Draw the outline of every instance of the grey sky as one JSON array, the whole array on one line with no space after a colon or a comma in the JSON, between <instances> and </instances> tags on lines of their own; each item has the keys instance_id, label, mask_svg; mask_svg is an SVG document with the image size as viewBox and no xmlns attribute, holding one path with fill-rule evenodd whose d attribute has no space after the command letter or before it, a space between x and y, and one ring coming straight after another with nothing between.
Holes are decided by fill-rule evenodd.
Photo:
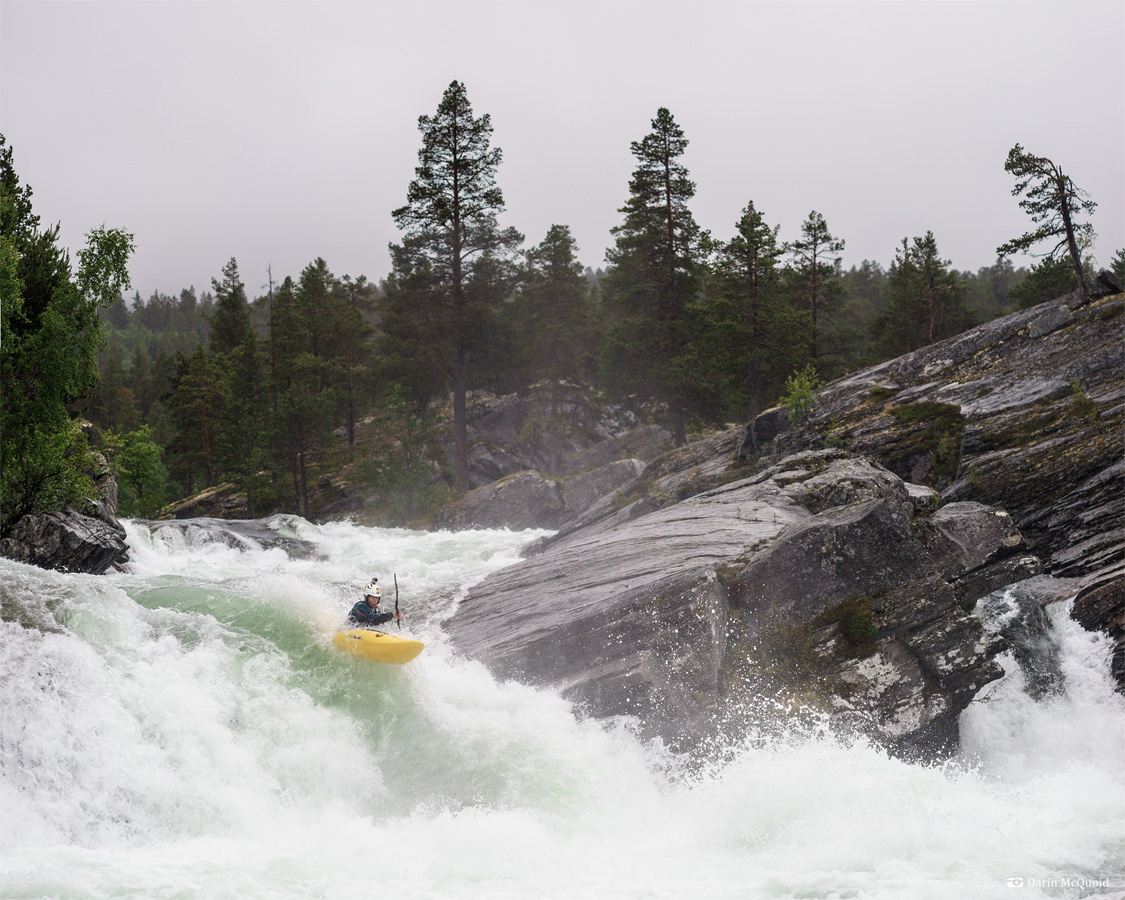
<instances>
[{"instance_id":1,"label":"grey sky","mask_svg":"<svg viewBox=\"0 0 1125 900\"><path fill-rule=\"evenodd\" d=\"M80 3L0 2L0 125L44 223L61 222L64 242L76 251L88 229L104 222L136 234L133 282L142 295L205 287L235 255L251 297L261 293L269 263L278 281L322 255L334 273L383 278L389 269L388 242L399 239L390 212L404 203L419 147L418 115L433 113L449 81L462 80L477 115L489 112L504 159L498 175L508 208L502 223L516 226L534 246L553 222L571 226L584 264L602 266L634 164L629 142L642 139L660 105L669 108L691 142L684 159L698 187L693 209L701 226L726 239L748 199L790 240L813 208L846 243L845 266L870 258L888 265L900 240L933 230L941 252L957 268L974 270L995 260L995 247L1029 227L1002 164L1014 143L1056 160L1097 203L1095 255L1104 266L1125 240L1125 2L878 2L794 3L652 2Z\"/></svg>"}]
</instances>

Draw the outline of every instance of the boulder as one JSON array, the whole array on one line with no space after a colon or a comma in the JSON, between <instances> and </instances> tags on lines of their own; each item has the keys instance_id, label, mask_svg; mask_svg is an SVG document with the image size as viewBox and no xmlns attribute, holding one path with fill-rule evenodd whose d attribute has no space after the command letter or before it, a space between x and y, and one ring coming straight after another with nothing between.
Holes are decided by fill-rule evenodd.
<instances>
[{"instance_id":1,"label":"boulder","mask_svg":"<svg viewBox=\"0 0 1125 900\"><path fill-rule=\"evenodd\" d=\"M1111 667L1120 692L1125 692L1125 577L1116 577L1111 580L1086 586L1077 596L1071 614L1074 619L1090 631L1103 631L1115 640L1115 646Z\"/></svg>"},{"instance_id":2,"label":"boulder","mask_svg":"<svg viewBox=\"0 0 1125 900\"><path fill-rule=\"evenodd\" d=\"M125 531L119 524L69 510L20 517L10 534L0 542L0 555L21 562L59 571L101 574L114 565L125 562L128 557Z\"/></svg>"},{"instance_id":3,"label":"boulder","mask_svg":"<svg viewBox=\"0 0 1125 900\"><path fill-rule=\"evenodd\" d=\"M645 463L639 459L632 458L611 462L598 468L584 472L566 480L563 497L568 516L577 517L585 512L601 498L614 493L632 483L644 472Z\"/></svg>"},{"instance_id":4,"label":"boulder","mask_svg":"<svg viewBox=\"0 0 1125 900\"><path fill-rule=\"evenodd\" d=\"M651 425L632 428L622 433L597 442L565 460L561 470L565 476L603 467L618 460L637 459L647 464L672 448L671 434L661 426Z\"/></svg>"},{"instance_id":5,"label":"boulder","mask_svg":"<svg viewBox=\"0 0 1125 900\"><path fill-rule=\"evenodd\" d=\"M785 692L894 748L947 747L956 734L956 717L980 687L1002 674L993 658L1005 644L965 610L975 599L955 590L955 582L1018 551L1007 528L981 530L981 547L957 554L956 543L987 510L966 510L933 527L936 556L912 530L914 506L904 483L878 464L829 451L803 453L760 473L630 517L621 511L541 547L538 554L475 585L445 626L459 650L484 662L497 676L554 686L592 716L631 716L642 733L684 747L713 736L718 721L735 728L749 699Z\"/></svg>"},{"instance_id":6,"label":"boulder","mask_svg":"<svg viewBox=\"0 0 1125 900\"><path fill-rule=\"evenodd\" d=\"M520 529L554 527L563 516L565 508L557 482L542 477L537 471L523 471L471 491L443 507L438 516L438 522L441 527L457 530L476 528L503 528Z\"/></svg>"}]
</instances>

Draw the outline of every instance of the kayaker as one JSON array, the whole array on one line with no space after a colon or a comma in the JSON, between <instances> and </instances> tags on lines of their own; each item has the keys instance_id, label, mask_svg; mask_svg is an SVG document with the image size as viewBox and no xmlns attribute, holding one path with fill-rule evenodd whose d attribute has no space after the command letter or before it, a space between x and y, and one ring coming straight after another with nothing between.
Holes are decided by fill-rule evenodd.
<instances>
[{"instance_id":1,"label":"kayaker","mask_svg":"<svg viewBox=\"0 0 1125 900\"><path fill-rule=\"evenodd\" d=\"M378 579L374 579L364 590L364 599L355 604L347 616L349 620L363 626L374 626L402 617L398 611L392 613L379 611L378 606L381 599L381 590L376 583Z\"/></svg>"}]
</instances>

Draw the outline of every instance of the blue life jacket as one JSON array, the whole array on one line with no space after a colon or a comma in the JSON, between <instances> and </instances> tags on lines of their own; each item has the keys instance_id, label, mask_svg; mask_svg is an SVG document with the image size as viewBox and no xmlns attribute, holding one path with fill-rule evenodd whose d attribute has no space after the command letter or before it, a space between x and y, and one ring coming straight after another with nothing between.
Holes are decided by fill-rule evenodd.
<instances>
[{"instance_id":1,"label":"blue life jacket","mask_svg":"<svg viewBox=\"0 0 1125 900\"><path fill-rule=\"evenodd\" d=\"M393 613L385 612L380 612L368 605L365 599L356 603L349 613L348 619L361 625L369 626L382 624L393 619Z\"/></svg>"}]
</instances>

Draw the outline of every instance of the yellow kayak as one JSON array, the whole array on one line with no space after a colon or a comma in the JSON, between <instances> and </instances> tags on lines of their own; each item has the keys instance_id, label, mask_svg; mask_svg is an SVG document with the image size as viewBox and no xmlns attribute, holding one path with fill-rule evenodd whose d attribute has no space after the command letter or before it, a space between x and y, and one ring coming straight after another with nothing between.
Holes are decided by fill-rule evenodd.
<instances>
[{"instance_id":1,"label":"yellow kayak","mask_svg":"<svg viewBox=\"0 0 1125 900\"><path fill-rule=\"evenodd\" d=\"M370 629L356 628L356 629L336 631L332 641L338 648L362 658L378 662L403 664L417 657L423 651L424 645L421 641L403 638Z\"/></svg>"}]
</instances>

